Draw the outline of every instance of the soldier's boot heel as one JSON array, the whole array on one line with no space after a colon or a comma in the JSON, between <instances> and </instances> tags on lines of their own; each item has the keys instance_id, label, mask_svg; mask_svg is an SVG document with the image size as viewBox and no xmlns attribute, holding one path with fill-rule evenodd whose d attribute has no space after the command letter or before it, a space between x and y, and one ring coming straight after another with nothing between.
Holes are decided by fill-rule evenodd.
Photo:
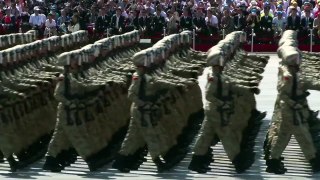
<instances>
[{"instance_id":1,"label":"soldier's boot heel","mask_svg":"<svg viewBox=\"0 0 320 180\"><path fill-rule=\"evenodd\" d=\"M169 169L166 164L166 163L162 161L158 156L157 158L153 159L153 161L157 167L158 172L161 173L165 171L169 170Z\"/></svg>"},{"instance_id":2,"label":"soldier's boot heel","mask_svg":"<svg viewBox=\"0 0 320 180\"><path fill-rule=\"evenodd\" d=\"M46 160L44 164L42 169L44 170L48 170L52 172L61 172L62 169L63 171L63 167L60 165L58 160L56 160L58 159L51 156L46 156Z\"/></svg>"},{"instance_id":3,"label":"soldier's boot heel","mask_svg":"<svg viewBox=\"0 0 320 180\"><path fill-rule=\"evenodd\" d=\"M23 167L22 163L15 160L13 156L11 154L11 156L7 158L8 164L9 162L10 170L11 172L15 172L19 169Z\"/></svg>"},{"instance_id":4,"label":"soldier's boot heel","mask_svg":"<svg viewBox=\"0 0 320 180\"><path fill-rule=\"evenodd\" d=\"M57 158L56 158L59 163L63 168L71 165L71 164L68 159L69 159L69 155L67 151L68 150L63 150L58 154Z\"/></svg>"},{"instance_id":5,"label":"soldier's boot heel","mask_svg":"<svg viewBox=\"0 0 320 180\"><path fill-rule=\"evenodd\" d=\"M312 168L312 171L315 173L320 171L320 158L319 157L315 157L317 158L314 158L309 161Z\"/></svg>"},{"instance_id":6,"label":"soldier's boot heel","mask_svg":"<svg viewBox=\"0 0 320 180\"><path fill-rule=\"evenodd\" d=\"M2 152L0 150L0 163L3 163L4 161L4 156Z\"/></svg>"},{"instance_id":7,"label":"soldier's boot heel","mask_svg":"<svg viewBox=\"0 0 320 180\"><path fill-rule=\"evenodd\" d=\"M193 155L192 159L188 167L189 170L197 172L203 174L203 173L207 173L208 170L210 170L210 168L208 168L207 161L208 163L207 156L205 156Z\"/></svg>"},{"instance_id":8,"label":"soldier's boot heel","mask_svg":"<svg viewBox=\"0 0 320 180\"><path fill-rule=\"evenodd\" d=\"M267 167L266 172L270 173L279 174L286 174L284 173L288 170L284 167L284 165L281 161L280 159L267 159L266 162Z\"/></svg>"},{"instance_id":9,"label":"soldier's boot heel","mask_svg":"<svg viewBox=\"0 0 320 180\"><path fill-rule=\"evenodd\" d=\"M129 173L130 171L130 170L127 166L127 161L129 157L127 156L122 155L118 155L115 160L113 164L112 165L113 168L117 169L121 172L125 173Z\"/></svg>"},{"instance_id":10,"label":"soldier's boot heel","mask_svg":"<svg viewBox=\"0 0 320 180\"><path fill-rule=\"evenodd\" d=\"M253 163L255 159L255 154L254 152L246 151L245 150L239 154L234 158L232 162L234 165L235 169L237 173L242 173L246 171L246 170L250 168Z\"/></svg>"}]
</instances>

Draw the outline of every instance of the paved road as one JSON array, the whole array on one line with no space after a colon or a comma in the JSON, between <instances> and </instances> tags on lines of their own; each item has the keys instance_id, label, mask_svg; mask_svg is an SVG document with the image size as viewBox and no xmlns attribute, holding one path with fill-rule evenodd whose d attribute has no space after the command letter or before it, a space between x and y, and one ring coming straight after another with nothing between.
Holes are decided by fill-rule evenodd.
<instances>
[{"instance_id":1,"label":"paved road","mask_svg":"<svg viewBox=\"0 0 320 180\"><path fill-rule=\"evenodd\" d=\"M39 179L81 179L85 178L100 179L127 179L131 178L136 179L197 179L201 178L205 179L216 178L262 179L275 178L309 178L320 179L320 174L312 174L309 165L305 160L297 143L294 139L291 140L289 145L284 152L285 160L284 162L289 172L281 176L269 174L265 172L265 162L263 159L263 152L262 147L267 128L271 118L274 104L276 97L276 84L279 59L274 54L270 54L271 58L264 73L264 78L260 86L261 94L257 97L258 109L262 111L267 111L268 114L263 124L257 140L256 151L256 160L252 168L245 173L239 175L234 173L234 170L229 160L228 160L220 143L214 148L215 161L211 166L212 170L208 173L203 175L191 172L187 169L187 167L191 157L191 153L173 170L167 173L157 174L155 165L151 161L150 157L148 157L148 162L144 163L138 171L133 171L129 174L120 173L108 165L98 172L92 173L90 172L84 162L80 160L75 164L60 173L50 173L42 171L41 169L43 161L38 162L27 169L14 173L8 172L8 164L0 164L0 179L8 178ZM308 99L312 109L320 109L320 93L318 92L312 91ZM204 88L206 80L205 75L207 71L205 71L204 75L199 78L201 88Z\"/></svg>"}]
</instances>

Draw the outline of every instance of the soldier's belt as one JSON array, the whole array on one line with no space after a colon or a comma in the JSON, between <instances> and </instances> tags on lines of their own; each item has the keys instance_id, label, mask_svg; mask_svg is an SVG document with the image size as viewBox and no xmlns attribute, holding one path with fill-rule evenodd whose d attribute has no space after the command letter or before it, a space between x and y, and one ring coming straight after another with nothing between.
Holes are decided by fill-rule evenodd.
<instances>
[{"instance_id":1,"label":"soldier's belt","mask_svg":"<svg viewBox=\"0 0 320 180\"><path fill-rule=\"evenodd\" d=\"M302 100L309 96L311 94L308 92L306 92L301 95L294 97L293 100L296 101Z\"/></svg>"},{"instance_id":2,"label":"soldier's belt","mask_svg":"<svg viewBox=\"0 0 320 180\"><path fill-rule=\"evenodd\" d=\"M145 96L141 98L143 101L153 102L157 100L159 96L157 95L153 96Z\"/></svg>"}]
</instances>

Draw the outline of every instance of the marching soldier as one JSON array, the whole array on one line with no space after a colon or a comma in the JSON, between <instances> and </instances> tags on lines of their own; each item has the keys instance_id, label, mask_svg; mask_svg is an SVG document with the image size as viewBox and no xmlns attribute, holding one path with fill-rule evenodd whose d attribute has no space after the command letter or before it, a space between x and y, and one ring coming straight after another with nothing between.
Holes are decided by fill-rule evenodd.
<instances>
[{"instance_id":1,"label":"marching soldier","mask_svg":"<svg viewBox=\"0 0 320 180\"><path fill-rule=\"evenodd\" d=\"M273 119L268 133L269 135L268 139L270 148L266 155L267 172L278 174L284 174L287 170L281 160L281 155L288 143L292 135L294 135L298 142L306 158L310 163L314 172L320 171L319 158L319 153L317 152L312 139L307 121L309 117L309 109L304 107L308 107L306 96L308 94L306 90L311 89L319 90L320 84L316 81L311 81L307 78L302 79L299 66L301 61L300 53L293 48L281 46L282 50L280 51L282 59L282 65L279 69L278 92L278 98L276 102L275 111L273 115Z\"/></svg>"},{"instance_id":2,"label":"marching soldier","mask_svg":"<svg viewBox=\"0 0 320 180\"><path fill-rule=\"evenodd\" d=\"M249 167L244 158L240 148L240 141L236 133L232 130L235 116L235 101L232 94L243 93L250 91L257 93L257 88L238 84L236 81L231 81L223 72L224 63L224 58L222 55L222 51L216 50L212 50L208 55L208 62L212 67L212 74L208 75L208 82L206 88L206 96L207 104L205 107L205 119L202 125L199 136L194 147L194 155L188 169L202 173L206 173L208 169L207 167L210 156L208 158L208 150L216 134L220 139L229 158L235 166L237 172L242 172Z\"/></svg>"}]
</instances>

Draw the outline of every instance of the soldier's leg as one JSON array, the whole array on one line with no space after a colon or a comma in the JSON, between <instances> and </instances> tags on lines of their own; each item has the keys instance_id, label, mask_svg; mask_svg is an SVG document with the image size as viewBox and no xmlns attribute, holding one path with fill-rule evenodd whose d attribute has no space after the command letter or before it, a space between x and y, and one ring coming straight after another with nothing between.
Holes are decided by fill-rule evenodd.
<instances>
[{"instance_id":1,"label":"soldier's leg","mask_svg":"<svg viewBox=\"0 0 320 180\"><path fill-rule=\"evenodd\" d=\"M56 158L57 156L61 151L69 149L71 145L67 136L64 131L62 126L63 126L61 121L57 118L55 129L52 137L48 147L47 156L50 156Z\"/></svg>"},{"instance_id":2,"label":"soldier's leg","mask_svg":"<svg viewBox=\"0 0 320 180\"><path fill-rule=\"evenodd\" d=\"M240 143L237 138L236 135L229 126L225 126L227 127L215 127L215 131L216 131L220 139L228 157L231 161L233 161L235 157L239 154L240 150Z\"/></svg>"},{"instance_id":3,"label":"soldier's leg","mask_svg":"<svg viewBox=\"0 0 320 180\"><path fill-rule=\"evenodd\" d=\"M194 151L194 155L201 156L205 155L207 152L209 147L210 147L215 134L214 129L214 124L212 120L210 120L210 118L206 116L202 124L198 137L197 137L193 151Z\"/></svg>"},{"instance_id":4,"label":"soldier's leg","mask_svg":"<svg viewBox=\"0 0 320 180\"><path fill-rule=\"evenodd\" d=\"M136 121L132 118L131 118L128 130L125 138L120 149L119 154L125 156L131 155L137 151L137 150L145 145L145 142L143 138L137 121Z\"/></svg>"},{"instance_id":5,"label":"soldier's leg","mask_svg":"<svg viewBox=\"0 0 320 180\"><path fill-rule=\"evenodd\" d=\"M81 124L77 125L78 124L68 124L67 119L63 117L62 122L64 131L66 134L69 140L72 145L83 159L85 160L92 155L93 151L94 147L95 148L90 140L86 127L82 124L83 123L82 120L77 120L81 122Z\"/></svg>"},{"instance_id":6,"label":"soldier's leg","mask_svg":"<svg viewBox=\"0 0 320 180\"><path fill-rule=\"evenodd\" d=\"M306 159L310 161L311 159L315 158L316 152L316 150L313 143L312 138L310 134L309 129L307 125L298 125L300 126L296 126L293 131L294 136L299 144L302 151L306 158Z\"/></svg>"},{"instance_id":7,"label":"soldier's leg","mask_svg":"<svg viewBox=\"0 0 320 180\"><path fill-rule=\"evenodd\" d=\"M283 122L280 126L279 132L278 132L277 136L274 136L272 140L271 145L270 153L271 159L280 159L281 155L285 149L289 142L291 138L291 131L285 128L283 128Z\"/></svg>"},{"instance_id":8,"label":"soldier's leg","mask_svg":"<svg viewBox=\"0 0 320 180\"><path fill-rule=\"evenodd\" d=\"M134 117L131 117L131 118L128 130L125 138L121 146L120 150L118 154L119 154L112 166L112 167L117 169L121 171L122 172L128 172L133 168L136 166L137 169L140 166L137 164L137 160L135 156L137 151L141 148L143 148L146 144L142 136L140 126L137 121Z\"/></svg>"}]
</instances>

